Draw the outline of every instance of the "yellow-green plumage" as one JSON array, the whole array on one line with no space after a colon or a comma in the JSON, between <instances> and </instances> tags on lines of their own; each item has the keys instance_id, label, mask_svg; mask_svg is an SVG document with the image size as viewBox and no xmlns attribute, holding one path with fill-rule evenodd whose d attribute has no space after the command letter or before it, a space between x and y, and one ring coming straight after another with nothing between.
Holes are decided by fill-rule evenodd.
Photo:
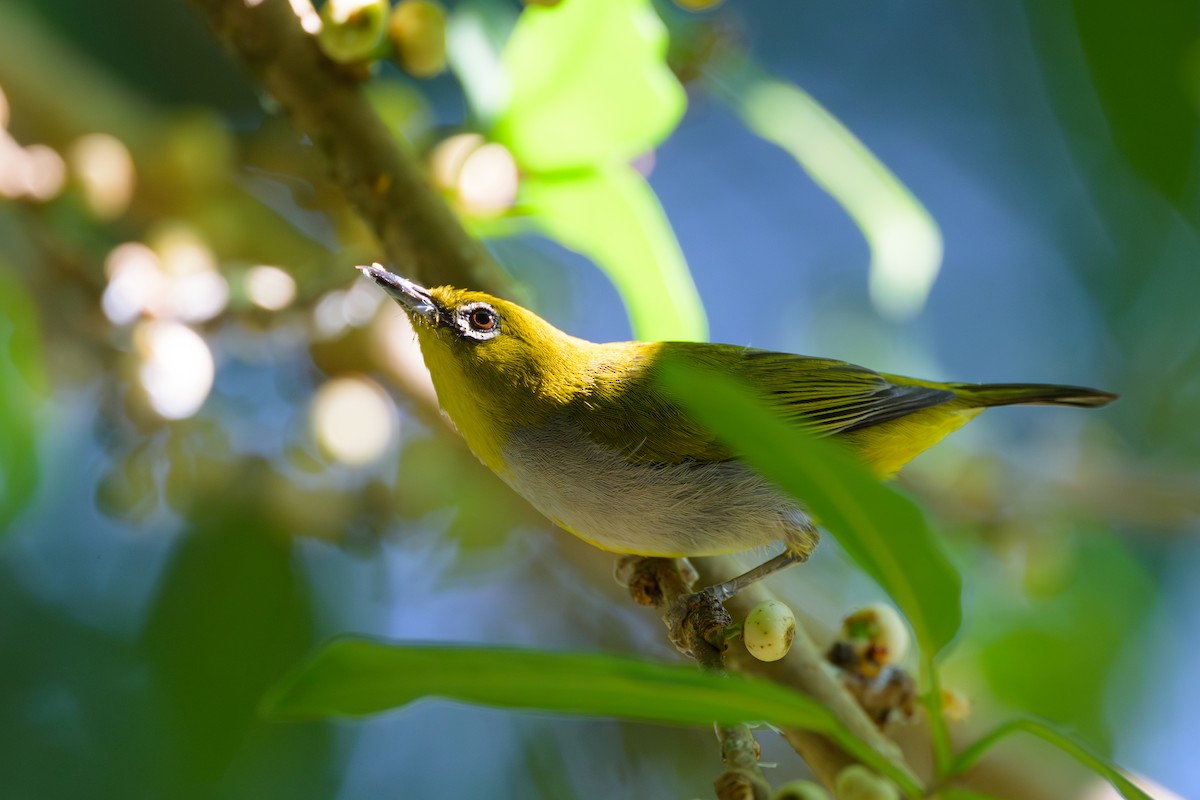
<instances>
[{"instance_id":1,"label":"yellow-green plumage","mask_svg":"<svg viewBox=\"0 0 1200 800\"><path fill-rule=\"evenodd\" d=\"M600 547L626 553L673 556L731 552L783 539L791 551L806 554L815 543L815 532L802 507L741 464L719 441L684 414L659 387L654 370L666 357L733 374L755 387L783 417L844 442L880 476L890 476L913 458L989 406L1022 403L1099 406L1115 396L1089 389L1047 385L979 385L929 382L875 372L840 361L705 343L594 343L569 336L520 306L480 293L441 287L426 291L375 268L363 268L409 310L441 405L479 458L557 523ZM492 314L496 327L483 331L473 329L474 314Z\"/></svg>"}]
</instances>

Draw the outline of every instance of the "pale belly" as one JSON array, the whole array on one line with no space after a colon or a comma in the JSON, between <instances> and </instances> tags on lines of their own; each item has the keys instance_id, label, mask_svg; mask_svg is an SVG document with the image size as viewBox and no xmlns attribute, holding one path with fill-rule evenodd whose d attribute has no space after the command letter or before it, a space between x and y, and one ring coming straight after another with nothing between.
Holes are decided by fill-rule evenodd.
<instances>
[{"instance_id":1,"label":"pale belly","mask_svg":"<svg viewBox=\"0 0 1200 800\"><path fill-rule=\"evenodd\" d=\"M752 470L738 462L649 465L628 462L620 452L591 442L575 424L562 417L544 426L516 429L501 450L509 472L501 476L520 494L554 522L595 545L615 552L663 556L710 555L733 552L787 539L791 547L815 545L815 533L801 507Z\"/></svg>"}]
</instances>

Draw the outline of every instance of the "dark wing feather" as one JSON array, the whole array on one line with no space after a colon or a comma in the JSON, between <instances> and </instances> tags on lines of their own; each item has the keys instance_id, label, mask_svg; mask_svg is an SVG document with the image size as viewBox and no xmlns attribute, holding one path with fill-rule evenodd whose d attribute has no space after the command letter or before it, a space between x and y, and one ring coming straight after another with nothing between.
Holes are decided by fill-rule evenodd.
<instances>
[{"instance_id":1,"label":"dark wing feather","mask_svg":"<svg viewBox=\"0 0 1200 800\"><path fill-rule=\"evenodd\" d=\"M736 375L756 387L779 413L821 436L850 433L953 400L955 393L941 386L887 376L842 361L757 350L728 345L674 342L637 345L636 368L631 370L628 353L624 354L620 365L609 372L600 367L594 389L577 398L568 413L595 441L626 451L631 459L643 463L680 463L686 461L718 461L730 458L730 452L706 430L699 427L662 393L653 377L653 366L661 358L671 358Z\"/></svg>"},{"instance_id":2,"label":"dark wing feather","mask_svg":"<svg viewBox=\"0 0 1200 800\"><path fill-rule=\"evenodd\" d=\"M821 435L848 433L895 419L954 399L954 393L947 388L915 381L909 383L845 362L830 359L753 350L746 352L739 374L762 390L779 412Z\"/></svg>"}]
</instances>

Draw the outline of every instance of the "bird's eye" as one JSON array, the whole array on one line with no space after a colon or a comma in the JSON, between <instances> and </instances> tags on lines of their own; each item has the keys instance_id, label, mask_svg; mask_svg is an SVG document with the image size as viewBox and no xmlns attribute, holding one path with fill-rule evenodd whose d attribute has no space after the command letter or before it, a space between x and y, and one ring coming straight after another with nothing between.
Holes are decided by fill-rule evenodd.
<instances>
[{"instance_id":1,"label":"bird's eye","mask_svg":"<svg viewBox=\"0 0 1200 800\"><path fill-rule=\"evenodd\" d=\"M487 332L492 330L496 327L497 321L494 312L487 308L481 307L471 311L469 315L469 322L474 329L483 332Z\"/></svg>"},{"instance_id":2,"label":"bird's eye","mask_svg":"<svg viewBox=\"0 0 1200 800\"><path fill-rule=\"evenodd\" d=\"M456 310L456 321L459 334L465 338L477 341L485 341L500 335L501 319L495 309L486 303L467 303Z\"/></svg>"}]
</instances>

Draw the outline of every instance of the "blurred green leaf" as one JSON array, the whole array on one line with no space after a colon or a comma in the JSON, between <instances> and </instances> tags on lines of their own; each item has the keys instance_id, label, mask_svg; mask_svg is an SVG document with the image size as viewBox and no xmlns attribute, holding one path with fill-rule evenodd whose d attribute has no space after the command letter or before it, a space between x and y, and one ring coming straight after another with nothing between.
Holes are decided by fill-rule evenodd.
<instances>
[{"instance_id":1,"label":"blurred green leaf","mask_svg":"<svg viewBox=\"0 0 1200 800\"><path fill-rule=\"evenodd\" d=\"M36 442L38 409L46 390L46 379L42 368L40 335L34 306L24 288L0 266L0 391L0 532L24 508L36 490L39 475Z\"/></svg>"},{"instance_id":2,"label":"blurred green leaf","mask_svg":"<svg viewBox=\"0 0 1200 800\"><path fill-rule=\"evenodd\" d=\"M1109 717L1102 699L1118 662L1126 652L1130 639L1138 634L1155 601L1154 582L1118 541L1092 530L1062 557L1057 586L1026 602L1012 603L1011 587L1006 583L988 591L979 586L980 602L989 611L974 633L982 641L979 666L997 698L1013 706L1074 728L1087 740L1107 749L1109 741Z\"/></svg>"},{"instance_id":3,"label":"blurred green leaf","mask_svg":"<svg viewBox=\"0 0 1200 800\"><path fill-rule=\"evenodd\" d=\"M686 106L685 92L665 63L667 35L649 0L573 0L551 8L526 6L501 57L510 88L509 105L498 121L492 136L510 149L523 169L536 172L584 168L615 161L625 161L657 145L675 128Z\"/></svg>"},{"instance_id":4,"label":"blurred green leaf","mask_svg":"<svg viewBox=\"0 0 1200 800\"><path fill-rule=\"evenodd\" d=\"M770 720L778 724L822 731L833 730L837 725L829 711L811 699L766 682L708 676L691 666L665 665L604 654L553 652L494 647L397 644L350 638L333 641L304 666L284 680L266 701L269 712L276 717L358 716L403 706L423 697L434 696L501 707L538 709L685 724Z\"/></svg>"},{"instance_id":5,"label":"blurred green leaf","mask_svg":"<svg viewBox=\"0 0 1200 800\"><path fill-rule=\"evenodd\" d=\"M749 387L726 375L667 361L661 367L661 381L677 402L767 477L801 501L852 557L888 594L907 617L924 652L936 655L955 635L961 623L961 579L915 502L896 490L880 483L857 459L830 440L817 438L775 417Z\"/></svg>"},{"instance_id":6,"label":"blurred green leaf","mask_svg":"<svg viewBox=\"0 0 1200 800\"><path fill-rule=\"evenodd\" d=\"M161 458L161 452L153 444L153 440L147 439L136 444L130 448L116 453L96 485L95 500L98 509L114 519L126 521L134 525L144 523L159 506L159 493L155 470Z\"/></svg>"},{"instance_id":7,"label":"blurred green leaf","mask_svg":"<svg viewBox=\"0 0 1200 800\"><path fill-rule=\"evenodd\" d=\"M952 766L951 774L961 774L969 769L986 753L1003 739L1015 733L1024 732L1039 738L1054 745L1109 782L1127 800L1152 800L1150 796L1137 787L1113 765L1068 735L1050 725L1035 719L1021 718L1006 722L981 738L961 753Z\"/></svg>"},{"instance_id":8,"label":"blurred green leaf","mask_svg":"<svg viewBox=\"0 0 1200 800\"><path fill-rule=\"evenodd\" d=\"M517 10L505 3L485 2L456 6L448 19L446 38L448 60L463 89L475 123L483 128L492 128L507 106L508 84L501 61L501 54L516 22Z\"/></svg>"},{"instance_id":9,"label":"blurred green leaf","mask_svg":"<svg viewBox=\"0 0 1200 800\"><path fill-rule=\"evenodd\" d=\"M595 715L656 722L702 725L758 721L824 733L849 752L912 791L915 784L843 727L831 712L811 698L768 681L705 674L690 666L657 664L613 655L523 650L497 647L397 644L350 638L335 640L283 680L263 701L264 712L282 719L364 715L395 708L429 696L500 707Z\"/></svg>"},{"instance_id":10,"label":"blurred green leaf","mask_svg":"<svg viewBox=\"0 0 1200 800\"><path fill-rule=\"evenodd\" d=\"M1197 224L1196 208L1197 164L1196 141L1200 126L1197 102L1200 98L1200 8L1194 0L1156 0L1152 12L1121 0L1074 0L1071 4L1084 59L1114 142L1131 166Z\"/></svg>"},{"instance_id":11,"label":"blurred green leaf","mask_svg":"<svg viewBox=\"0 0 1200 800\"><path fill-rule=\"evenodd\" d=\"M851 131L810 95L797 86L773 79L745 62L710 79L709 84L737 112L751 131L789 153L812 179L842 206L859 228L871 248L870 295L877 310L893 318L903 319L916 315L923 307L941 266L943 251L942 233L934 219L910 191Z\"/></svg>"},{"instance_id":12,"label":"blurred green leaf","mask_svg":"<svg viewBox=\"0 0 1200 800\"><path fill-rule=\"evenodd\" d=\"M161 734L169 748L160 765L177 785L189 787L182 796L210 797L219 782L228 782L231 772L263 771L273 761L275 770L289 773L289 784L302 775L306 796L324 796L334 791L325 774L332 755L329 729L316 725L281 737L282 731L264 728L255 713L259 697L311 646L312 606L309 587L293 556L290 537L256 506L263 482L252 470L243 473L240 486L192 507L192 528L176 542L153 601L141 643L159 708Z\"/></svg>"},{"instance_id":13,"label":"blurred green leaf","mask_svg":"<svg viewBox=\"0 0 1200 800\"><path fill-rule=\"evenodd\" d=\"M447 532L469 549L491 548L503 545L514 526L534 519L534 513L510 488L463 449L447 445L445 438L427 437L408 441L400 455L396 487L392 494L396 511L406 519L415 519L440 510L454 509Z\"/></svg>"},{"instance_id":14,"label":"blurred green leaf","mask_svg":"<svg viewBox=\"0 0 1200 800\"><path fill-rule=\"evenodd\" d=\"M593 260L613 282L627 307L635 337L644 340L706 340L707 324L699 295L666 215L649 185L632 169L624 165L614 165L594 171L562 176L536 176L523 182L520 203L533 214L533 223L542 233Z\"/></svg>"},{"instance_id":15,"label":"blurred green leaf","mask_svg":"<svg viewBox=\"0 0 1200 800\"><path fill-rule=\"evenodd\" d=\"M98 799L167 796L155 782L154 758L161 740L151 702L147 702L145 681L140 678L127 636L81 621L78 611L55 597L47 597L44 583L31 580L31 570L19 560L0 557L0 653L0 742L0 771L3 797L54 798L85 797ZM72 567L63 564L56 577L67 575Z\"/></svg>"}]
</instances>

